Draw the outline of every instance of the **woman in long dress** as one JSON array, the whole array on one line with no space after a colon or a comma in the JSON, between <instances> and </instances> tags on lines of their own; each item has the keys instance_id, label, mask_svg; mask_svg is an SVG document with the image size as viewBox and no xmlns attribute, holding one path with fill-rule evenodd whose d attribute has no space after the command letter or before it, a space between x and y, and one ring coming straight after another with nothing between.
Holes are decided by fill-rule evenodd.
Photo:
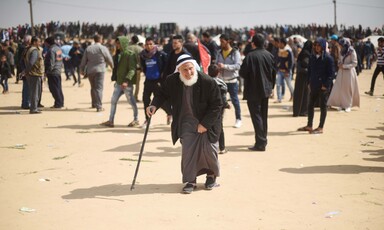
<instances>
[{"instance_id":1,"label":"woman in long dress","mask_svg":"<svg viewBox=\"0 0 384 230\"><path fill-rule=\"evenodd\" d=\"M293 104L293 117L302 116L307 116L308 110L308 73L309 61L312 51L312 41L308 40L305 43L303 48L298 57L297 62L297 72L294 91Z\"/></svg>"},{"instance_id":2,"label":"woman in long dress","mask_svg":"<svg viewBox=\"0 0 384 230\"><path fill-rule=\"evenodd\" d=\"M360 107L360 99L358 85L357 74L355 68L358 62L356 53L348 38L343 38L338 41L342 47L341 52L339 63L339 68L335 83L332 90L327 103L329 107L330 106L336 107L340 110L345 110L345 112L350 112L352 107Z\"/></svg>"}]
</instances>

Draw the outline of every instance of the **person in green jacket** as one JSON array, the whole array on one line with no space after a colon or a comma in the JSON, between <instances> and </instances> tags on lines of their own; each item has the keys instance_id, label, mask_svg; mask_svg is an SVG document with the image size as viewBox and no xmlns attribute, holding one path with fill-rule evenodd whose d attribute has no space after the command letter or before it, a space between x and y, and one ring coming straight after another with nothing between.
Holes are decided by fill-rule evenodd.
<instances>
[{"instance_id":1,"label":"person in green jacket","mask_svg":"<svg viewBox=\"0 0 384 230\"><path fill-rule=\"evenodd\" d=\"M114 85L114 89L111 100L111 108L109 120L100 124L103 126L114 127L114 118L116 111L118 100L124 93L129 103L132 106L134 115L134 120L128 124L128 127L134 127L139 126L138 115L138 110L135 98L133 94L133 86L136 81L136 69L137 61L135 53L128 48L129 44L128 38L123 36L119 36L116 40L116 47L117 51L113 59L114 65L112 76L112 81L116 81Z\"/></svg>"}]
</instances>

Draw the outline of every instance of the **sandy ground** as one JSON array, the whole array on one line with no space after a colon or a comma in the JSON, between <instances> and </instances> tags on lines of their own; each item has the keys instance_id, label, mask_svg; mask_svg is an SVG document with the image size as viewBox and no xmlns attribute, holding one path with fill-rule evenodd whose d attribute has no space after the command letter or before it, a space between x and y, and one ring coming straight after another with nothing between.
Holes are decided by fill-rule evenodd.
<instances>
[{"instance_id":1,"label":"sandy ground","mask_svg":"<svg viewBox=\"0 0 384 230\"><path fill-rule=\"evenodd\" d=\"M296 132L297 128L306 124L306 117L292 118L291 104L287 99L281 104L274 104L270 100L269 135L269 144L266 152L251 152L246 149L254 143L254 133L245 100L241 102L243 125L239 130L232 127L235 121L233 109L226 112L224 123L228 153L219 157L221 165L221 176L218 180L220 186L211 191L204 190L204 177L198 178L198 189L191 195L181 195L180 144L172 146L169 126L165 125L166 117L162 110L152 120L153 125L149 132L135 190L130 189L144 132L142 128L127 128L133 117L131 108L123 96L118 106L114 128L105 128L97 125L108 119L113 85L106 75L104 97L105 112L98 113L90 108L89 82L85 79L83 88L72 86L73 81L63 81L66 110L55 110L47 108L53 105L53 100L48 88L44 87L42 102L46 107L41 115L30 115L28 111L19 109L21 98L21 84L14 84L14 79L10 79L10 94L0 95L0 152L0 229L151 229L361 229L380 230L384 228L384 96L384 82L382 76L378 76L375 96L371 97L364 94L368 88L373 70L365 71L359 77L361 101L361 109L354 108L351 113L329 111L324 134L318 135ZM140 121L144 120L143 104L139 103ZM314 124L318 123L320 111L316 110Z\"/></svg>"}]
</instances>

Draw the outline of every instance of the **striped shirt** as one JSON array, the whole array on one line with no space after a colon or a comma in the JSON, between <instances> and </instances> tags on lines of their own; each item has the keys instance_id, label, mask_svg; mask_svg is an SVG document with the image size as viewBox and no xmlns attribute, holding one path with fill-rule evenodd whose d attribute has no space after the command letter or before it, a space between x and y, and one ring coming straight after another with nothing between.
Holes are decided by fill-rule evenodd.
<instances>
[{"instance_id":1,"label":"striped shirt","mask_svg":"<svg viewBox=\"0 0 384 230\"><path fill-rule=\"evenodd\" d=\"M384 47L378 47L377 51L377 55L378 59L377 60L377 65L382 66L384 66Z\"/></svg>"}]
</instances>

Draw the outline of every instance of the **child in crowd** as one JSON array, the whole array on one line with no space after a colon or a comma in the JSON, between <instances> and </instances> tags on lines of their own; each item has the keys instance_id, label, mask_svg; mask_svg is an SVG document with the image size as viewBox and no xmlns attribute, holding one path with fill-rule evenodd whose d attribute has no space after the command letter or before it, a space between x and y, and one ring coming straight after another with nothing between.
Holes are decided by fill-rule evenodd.
<instances>
[{"instance_id":1,"label":"child in crowd","mask_svg":"<svg viewBox=\"0 0 384 230\"><path fill-rule=\"evenodd\" d=\"M221 95L222 96L223 106L221 114L221 124L222 128L221 133L219 139L219 154L223 154L228 152L225 147L225 143L224 132L222 122L223 124L223 119L224 109L228 108L229 110L230 106L229 103L228 105L226 94L227 96L227 86L225 82L221 79L217 77L219 72L219 67L215 64L211 64L208 68L208 75L212 77L216 82L220 89Z\"/></svg>"},{"instance_id":2,"label":"child in crowd","mask_svg":"<svg viewBox=\"0 0 384 230\"><path fill-rule=\"evenodd\" d=\"M11 76L11 67L7 61L7 59L5 55L1 55L0 58L0 73L1 77L0 84L1 84L3 88L3 92L1 93L5 94L9 92L8 89L8 78L12 77Z\"/></svg>"}]
</instances>

